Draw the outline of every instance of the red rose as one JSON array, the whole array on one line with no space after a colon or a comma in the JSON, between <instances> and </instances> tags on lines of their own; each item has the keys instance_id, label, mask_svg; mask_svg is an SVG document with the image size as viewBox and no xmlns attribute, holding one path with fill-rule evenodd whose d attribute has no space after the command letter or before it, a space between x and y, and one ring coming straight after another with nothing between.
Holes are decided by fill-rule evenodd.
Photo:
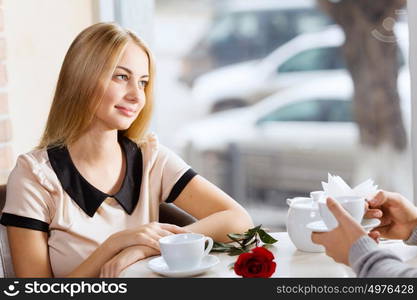
<instances>
[{"instance_id":1,"label":"red rose","mask_svg":"<svg viewBox=\"0 0 417 300\"><path fill-rule=\"evenodd\" d=\"M236 274L246 278L269 278L274 273L276 268L276 264L273 260L274 256L270 251L262 247L256 247L250 252L240 254L234 266L234 269Z\"/></svg>"}]
</instances>

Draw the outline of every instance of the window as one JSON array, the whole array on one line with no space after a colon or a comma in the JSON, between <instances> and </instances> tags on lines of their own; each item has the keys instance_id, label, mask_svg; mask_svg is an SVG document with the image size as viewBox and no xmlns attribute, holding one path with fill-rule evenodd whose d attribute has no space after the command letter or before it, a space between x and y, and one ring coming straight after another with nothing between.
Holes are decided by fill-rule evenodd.
<instances>
[{"instance_id":1,"label":"window","mask_svg":"<svg viewBox=\"0 0 417 300\"><path fill-rule=\"evenodd\" d=\"M233 17L229 15L224 17L220 18L215 22L213 23L215 24L209 33L207 37L207 40L211 43L221 42L226 41L228 37L231 33L233 31L234 21Z\"/></svg>"},{"instance_id":2,"label":"window","mask_svg":"<svg viewBox=\"0 0 417 300\"><path fill-rule=\"evenodd\" d=\"M328 25L332 24L334 21L319 10L315 11L309 11L300 11L295 19L294 26L297 35L298 34L317 31L322 29Z\"/></svg>"},{"instance_id":3,"label":"window","mask_svg":"<svg viewBox=\"0 0 417 300\"><path fill-rule=\"evenodd\" d=\"M271 113L268 114L259 120L258 123L269 122L291 121L296 122L352 122L352 102L345 100L339 99L330 100L319 99L315 100L311 100L290 104L279 108Z\"/></svg>"},{"instance_id":4,"label":"window","mask_svg":"<svg viewBox=\"0 0 417 300\"><path fill-rule=\"evenodd\" d=\"M328 122L353 122L352 109L352 101L342 100L323 100L322 103L323 108L325 112L325 120Z\"/></svg>"},{"instance_id":5,"label":"window","mask_svg":"<svg viewBox=\"0 0 417 300\"><path fill-rule=\"evenodd\" d=\"M260 119L258 122L259 123L274 121L273 122L283 121L306 122L315 122L324 120L324 114L321 108L320 101L306 101L289 104L285 106L279 108Z\"/></svg>"},{"instance_id":6,"label":"window","mask_svg":"<svg viewBox=\"0 0 417 300\"><path fill-rule=\"evenodd\" d=\"M242 39L256 39L256 38L260 31L258 18L255 15L251 14L244 14L240 15L237 21L238 21L236 25L235 32L236 36Z\"/></svg>"},{"instance_id":7,"label":"window","mask_svg":"<svg viewBox=\"0 0 417 300\"><path fill-rule=\"evenodd\" d=\"M259 39L262 31L260 27L260 21L257 15L253 13L232 13L234 14L226 15L214 23L216 24L207 37L210 54L217 64L224 65L256 57L256 55L262 47L263 41Z\"/></svg>"},{"instance_id":8,"label":"window","mask_svg":"<svg viewBox=\"0 0 417 300\"><path fill-rule=\"evenodd\" d=\"M317 48L306 50L294 56L285 62L278 68L278 72L282 73L289 72L316 71L321 70L329 70L344 69L345 67L344 59L343 58L340 47L323 47L321 48Z\"/></svg>"},{"instance_id":9,"label":"window","mask_svg":"<svg viewBox=\"0 0 417 300\"><path fill-rule=\"evenodd\" d=\"M214 22L214 26L208 36L208 40L213 44L218 43L229 43L241 39L256 39L260 33L259 23L259 19L257 15L253 13L233 13L235 14L225 15Z\"/></svg>"}]
</instances>

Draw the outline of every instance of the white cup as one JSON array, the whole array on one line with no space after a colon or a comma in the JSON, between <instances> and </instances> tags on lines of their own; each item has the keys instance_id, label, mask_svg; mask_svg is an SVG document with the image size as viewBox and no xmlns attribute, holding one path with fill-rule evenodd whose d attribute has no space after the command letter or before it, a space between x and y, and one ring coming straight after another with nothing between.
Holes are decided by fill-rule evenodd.
<instances>
[{"instance_id":1,"label":"white cup","mask_svg":"<svg viewBox=\"0 0 417 300\"><path fill-rule=\"evenodd\" d=\"M209 254L213 246L213 239L200 234L192 233L184 233L182 234L178 234L166 236L160 239L159 240L161 254L168 266L170 270L186 270L195 268L199 266L203 257ZM204 250L206 241L208 241L208 246Z\"/></svg>"},{"instance_id":2,"label":"white cup","mask_svg":"<svg viewBox=\"0 0 417 300\"><path fill-rule=\"evenodd\" d=\"M357 196L342 196L338 197L333 197L333 199L341 204L342 206L357 222L361 223L365 212L365 198ZM327 206L326 201L326 197L319 202L319 212L322 219L328 229L331 230L338 226L338 222L332 213Z\"/></svg>"},{"instance_id":3,"label":"white cup","mask_svg":"<svg viewBox=\"0 0 417 300\"><path fill-rule=\"evenodd\" d=\"M310 198L314 199L313 200L313 202L317 202L316 203L320 201L325 195L324 191L313 191L311 192L310 193Z\"/></svg>"}]
</instances>

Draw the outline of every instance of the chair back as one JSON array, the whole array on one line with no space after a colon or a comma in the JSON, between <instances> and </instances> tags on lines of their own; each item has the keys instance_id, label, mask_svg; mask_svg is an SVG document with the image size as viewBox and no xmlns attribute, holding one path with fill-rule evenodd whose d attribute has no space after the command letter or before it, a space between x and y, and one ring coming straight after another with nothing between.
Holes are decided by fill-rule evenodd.
<instances>
[{"instance_id":1,"label":"chair back","mask_svg":"<svg viewBox=\"0 0 417 300\"><path fill-rule=\"evenodd\" d=\"M1 212L2 211L5 204L6 196L6 185L0 185L0 214Z\"/></svg>"}]
</instances>

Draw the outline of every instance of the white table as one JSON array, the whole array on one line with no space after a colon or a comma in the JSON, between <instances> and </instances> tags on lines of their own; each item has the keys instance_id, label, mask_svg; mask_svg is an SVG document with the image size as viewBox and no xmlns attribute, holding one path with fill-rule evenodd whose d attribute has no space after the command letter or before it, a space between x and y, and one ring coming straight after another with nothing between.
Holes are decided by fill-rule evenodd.
<instances>
[{"instance_id":1,"label":"white table","mask_svg":"<svg viewBox=\"0 0 417 300\"><path fill-rule=\"evenodd\" d=\"M278 242L270 249L274 254L277 265L276 271L272 277L355 277L354 273L350 268L336 262L324 253L310 253L297 250L290 240L288 236L287 232L271 233L274 238L278 239ZM411 266L417 267L417 246L407 246L401 241L393 240L389 240L380 243L380 247L392 250ZM222 253L215 254L221 262L205 273L201 274L195 277L238 277L233 270L229 270L228 265L236 261L237 256L232 256ZM163 277L148 269L147 263L152 257L147 259L139 261L126 269L120 274L120 277L144 277L148 278L157 277Z\"/></svg>"}]
</instances>

